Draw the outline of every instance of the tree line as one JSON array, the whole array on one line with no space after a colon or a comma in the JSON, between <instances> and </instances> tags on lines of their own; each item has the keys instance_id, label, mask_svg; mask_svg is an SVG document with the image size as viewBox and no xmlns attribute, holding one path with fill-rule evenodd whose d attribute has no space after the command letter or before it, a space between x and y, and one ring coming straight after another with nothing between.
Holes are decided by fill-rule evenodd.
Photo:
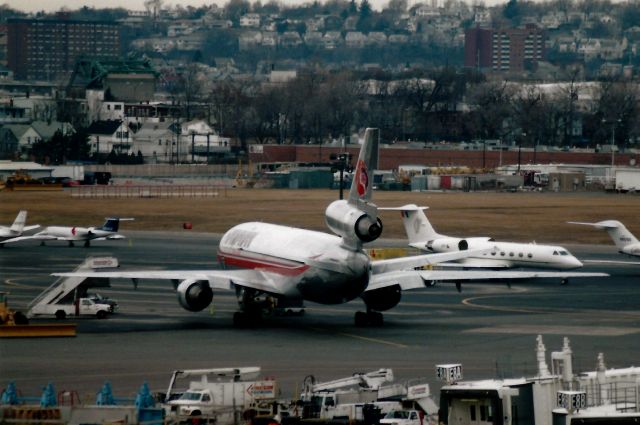
<instances>
[{"instance_id":1,"label":"tree line","mask_svg":"<svg viewBox=\"0 0 640 425\"><path fill-rule=\"evenodd\" d=\"M568 76L565 83L550 85L512 83L501 80L492 80L472 70L457 70L451 67L409 70L401 73L340 71L332 72L320 67L309 67L298 73L297 77L284 83L275 84L241 81L217 81L206 85L195 70L181 74L175 89L176 96L181 99L182 115L190 119L197 116L209 120L222 135L238 139L243 144L250 143L318 144L346 137L363 127L380 127L385 141L470 141L476 139L497 139L526 146L593 146L611 143L614 126L616 143L623 147L640 137L639 94L638 83L617 79L582 84L577 79L578 72Z\"/></svg>"}]
</instances>

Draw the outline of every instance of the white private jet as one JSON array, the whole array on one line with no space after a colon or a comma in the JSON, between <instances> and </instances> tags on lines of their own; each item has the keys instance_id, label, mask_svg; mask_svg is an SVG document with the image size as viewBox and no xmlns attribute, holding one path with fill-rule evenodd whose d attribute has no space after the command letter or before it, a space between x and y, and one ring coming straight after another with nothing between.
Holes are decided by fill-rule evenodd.
<instances>
[{"instance_id":1,"label":"white private jet","mask_svg":"<svg viewBox=\"0 0 640 425\"><path fill-rule=\"evenodd\" d=\"M443 261L450 261L469 255L475 251L431 254L371 262L362 245L377 239L382 234L382 223L378 216L377 206L371 202L373 181L372 177L378 161L379 130L367 129L355 169L353 182L347 200L333 201L325 210L325 220L328 227L335 235L297 228L260 222L250 222L237 225L223 235L218 248L218 258L224 268L232 266L233 270L186 270L87 272L55 273L56 276L72 276L104 278L130 278L136 283L138 279L167 279L175 282L179 304L186 310L196 312L207 308L213 300L214 290L232 290L237 294L240 310L234 314L234 325L245 327L258 320L263 312L281 300L291 303L309 301L328 305L345 303L360 297L366 305L366 312L360 311L355 314L355 322L358 326L381 325L383 321L382 311L390 309L399 303L402 291L428 287L437 281L469 279L471 275L449 277L449 271L414 270L418 267ZM535 272L512 277L539 277ZM491 278L491 272L483 272L482 277ZM591 274L603 277L607 274Z\"/></svg>"},{"instance_id":2,"label":"white private jet","mask_svg":"<svg viewBox=\"0 0 640 425\"><path fill-rule=\"evenodd\" d=\"M620 221L614 220L606 220L595 223L581 222L569 222L567 223L591 226L601 230L606 230L609 235L614 242L620 253L636 257L640 257L640 242ZM618 264L640 264L640 262L604 261L606 260L589 260L592 262Z\"/></svg>"},{"instance_id":3,"label":"white private jet","mask_svg":"<svg viewBox=\"0 0 640 425\"><path fill-rule=\"evenodd\" d=\"M27 217L27 210L20 210L13 223L10 227L4 226L0 226L0 246L6 240L21 236L24 232L32 230L40 227L39 225L35 225L25 226L26 221Z\"/></svg>"},{"instance_id":4,"label":"white private jet","mask_svg":"<svg viewBox=\"0 0 640 425\"><path fill-rule=\"evenodd\" d=\"M582 263L565 248L558 246L529 243L498 242L489 237L479 237L461 238L442 235L436 232L423 211L429 207L421 207L411 204L396 208L380 208L386 210L397 210L401 211L404 226L411 246L421 250L435 253L460 251L470 249L479 249L492 247L496 249L457 260L452 266L470 268L488 268L492 269L505 268L535 268L561 270L569 270L583 267Z\"/></svg>"},{"instance_id":5,"label":"white private jet","mask_svg":"<svg viewBox=\"0 0 640 425\"><path fill-rule=\"evenodd\" d=\"M84 242L84 247L89 247L92 240L110 240L125 239L124 235L117 233L120 221L130 221L134 218L107 218L104 224L100 227L91 227L87 228L83 227L49 226L40 232L27 236L21 236L5 240L0 243L4 244L13 243L25 240L40 240L42 245L48 240L68 241L69 246L74 246L74 242Z\"/></svg>"}]
</instances>

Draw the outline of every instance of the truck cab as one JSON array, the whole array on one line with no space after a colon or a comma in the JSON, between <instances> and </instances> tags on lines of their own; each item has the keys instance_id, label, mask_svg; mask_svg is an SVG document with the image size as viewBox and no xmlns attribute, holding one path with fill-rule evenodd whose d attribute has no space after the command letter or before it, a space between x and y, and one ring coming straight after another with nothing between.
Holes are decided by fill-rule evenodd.
<instances>
[{"instance_id":1,"label":"truck cab","mask_svg":"<svg viewBox=\"0 0 640 425\"><path fill-rule=\"evenodd\" d=\"M213 395L211 394L210 390L188 390L181 395L178 399L172 400L167 403L172 412L176 413L181 416L193 416L210 415L214 413Z\"/></svg>"},{"instance_id":2,"label":"truck cab","mask_svg":"<svg viewBox=\"0 0 640 425\"><path fill-rule=\"evenodd\" d=\"M380 424L391 425L422 425L422 416L419 411L415 410L392 410L385 415L380 421Z\"/></svg>"}]
</instances>

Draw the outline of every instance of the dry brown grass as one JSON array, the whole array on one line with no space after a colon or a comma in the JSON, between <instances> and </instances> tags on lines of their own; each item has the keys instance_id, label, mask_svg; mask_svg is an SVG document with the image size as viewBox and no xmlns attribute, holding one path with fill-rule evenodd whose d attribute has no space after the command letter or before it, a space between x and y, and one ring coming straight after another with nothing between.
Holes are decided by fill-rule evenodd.
<instances>
[{"instance_id":1,"label":"dry brown grass","mask_svg":"<svg viewBox=\"0 0 640 425\"><path fill-rule=\"evenodd\" d=\"M28 223L87 226L101 224L105 216L136 217L136 222L124 224L123 229L180 231L184 222L192 222L194 231L221 233L239 223L246 221L264 221L325 231L324 208L337 197L337 191L317 190L228 189L215 198L125 199L84 199L72 198L69 192L0 192L0 222L4 225L11 223L19 209L27 209L29 213ZM429 206L428 215L437 230L442 233L461 236L488 235L500 240L531 241L554 243L611 243L606 234L587 227L566 224L566 221L597 221L605 219L621 220L635 234L640 235L640 196L598 193L452 193L378 192L373 196L378 206L398 206L410 203ZM384 237L401 238L405 235L398 213L381 212L385 228Z\"/></svg>"}]
</instances>

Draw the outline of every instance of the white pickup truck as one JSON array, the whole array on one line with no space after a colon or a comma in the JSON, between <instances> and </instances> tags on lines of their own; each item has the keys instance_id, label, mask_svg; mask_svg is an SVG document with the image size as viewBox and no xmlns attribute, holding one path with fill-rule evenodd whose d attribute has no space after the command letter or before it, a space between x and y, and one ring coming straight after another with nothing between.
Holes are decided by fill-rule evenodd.
<instances>
[{"instance_id":1,"label":"white pickup truck","mask_svg":"<svg viewBox=\"0 0 640 425\"><path fill-rule=\"evenodd\" d=\"M29 313L35 316L38 315L54 315L57 319L62 320L69 316L94 316L100 319L105 319L110 312L111 306L108 304L95 303L92 299L86 298L80 298L73 304L47 304L34 306Z\"/></svg>"},{"instance_id":2,"label":"white pickup truck","mask_svg":"<svg viewBox=\"0 0 640 425\"><path fill-rule=\"evenodd\" d=\"M385 415L380 421L380 425L423 425L422 416L419 411L415 410L392 410Z\"/></svg>"}]
</instances>

